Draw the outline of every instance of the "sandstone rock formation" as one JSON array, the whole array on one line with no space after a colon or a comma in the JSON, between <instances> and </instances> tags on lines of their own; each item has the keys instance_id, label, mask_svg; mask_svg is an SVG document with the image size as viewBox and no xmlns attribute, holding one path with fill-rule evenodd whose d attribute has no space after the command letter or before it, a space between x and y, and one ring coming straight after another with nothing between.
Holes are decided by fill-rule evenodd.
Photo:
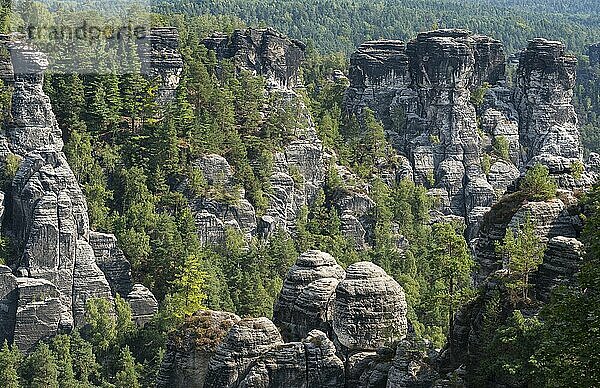
<instances>
[{"instance_id":1,"label":"sandstone rock formation","mask_svg":"<svg viewBox=\"0 0 600 388\"><path fill-rule=\"evenodd\" d=\"M183 61L182 56L179 51L179 31L174 27L151 28L138 46L142 73L152 78L158 77L160 83L157 95L157 103L163 103L172 100L174 97L176 89L180 81L180 76L183 70Z\"/></svg>"},{"instance_id":2,"label":"sandstone rock formation","mask_svg":"<svg viewBox=\"0 0 600 388\"><path fill-rule=\"evenodd\" d=\"M43 73L48 64L45 56L22 43L6 40L14 71L11 119L0 135L0 160L3 164L9 156L21 162L9 190L2 200L7 206L2 234L11 237L18 248L18 255L2 273L2 296L6 306L1 316L2 339L14 340L19 349L28 350L40 340L83 323L85 302L90 298L112 298L118 287L112 290L110 282L97 264L94 245L97 241L90 230L86 201L82 191L62 152L63 145L62 134L51 108L49 99L42 90ZM147 317L156 310L157 302L149 292L141 292L140 286L133 290L129 271L117 277L127 278L129 289L120 289L124 298L132 297L134 315ZM114 241L114 250L118 250Z\"/></svg>"},{"instance_id":3,"label":"sandstone rock formation","mask_svg":"<svg viewBox=\"0 0 600 388\"><path fill-rule=\"evenodd\" d=\"M359 113L366 107L373 109L384 124L390 140L397 150L410 160L415 181L437 189L437 195L441 197L445 212L465 216L475 208L489 206L497 198L494 188L487 180L481 167L482 141L477 131L475 107L470 103L471 91L486 83L495 84L503 77L505 60L502 43L489 38L475 35L465 30L438 30L419 34L417 38L406 43L399 41L377 41L364 43L351 58L350 85L345 99L347 111Z\"/></svg>"},{"instance_id":4,"label":"sandstone rock formation","mask_svg":"<svg viewBox=\"0 0 600 388\"><path fill-rule=\"evenodd\" d=\"M336 289L333 310L333 327L336 338L343 346L350 350L373 350L401 339L407 334L407 328L406 311L407 307L403 289L399 284L379 267L369 262L359 262L348 267L346 278L340 282Z\"/></svg>"},{"instance_id":5,"label":"sandstone rock formation","mask_svg":"<svg viewBox=\"0 0 600 388\"><path fill-rule=\"evenodd\" d=\"M220 345L226 335L233 325L240 321L239 317L231 313L201 310L186 320L185 324L176 332L170 336L167 346L167 351L163 359L157 380L156 388L203 388L210 359L215 355L216 347Z\"/></svg>"},{"instance_id":6,"label":"sandstone rock formation","mask_svg":"<svg viewBox=\"0 0 600 388\"><path fill-rule=\"evenodd\" d=\"M284 386L292 388L316 387L329 388L344 388L344 376L343 363L336 355L334 346L324 333L314 330L309 333L308 337L301 342L293 342L275 346L259 358L250 368L238 386L241 388L260 387L275 388Z\"/></svg>"},{"instance_id":7,"label":"sandstone rock formation","mask_svg":"<svg viewBox=\"0 0 600 388\"><path fill-rule=\"evenodd\" d=\"M388 374L393 364L395 351L392 346L407 334L406 304L402 288L380 268L371 263L363 262L349 266L347 275L331 255L318 251L309 251L301 255L289 271L275 307L274 323L267 318L239 319L233 314L209 311L200 311L190 318L170 339L167 352L159 374L157 387L226 387L230 388L269 387L316 387L332 388L355 387L385 387L388 382ZM314 328L325 327L328 333ZM331 331L331 319L335 324ZM406 387L424 386L415 384ZM411 373L403 370L397 373Z\"/></svg>"},{"instance_id":8,"label":"sandstone rock formation","mask_svg":"<svg viewBox=\"0 0 600 388\"><path fill-rule=\"evenodd\" d=\"M235 31L231 36L215 35L206 39L204 45L215 52L217 57L231 59L239 71L247 71L264 77L267 82L267 93L273 103L263 108L264 122L283 111L294 111L297 116L296 126L289 134L289 141L279 150L273 153L273 168L269 179L270 189L266 194L268 206L264 215L257 217L255 209L246 198L246 194L236 181L232 168L226 160L218 155L203 155L195 163L209 184L208 194L200 198L192 198L190 202L195 217L200 241L206 244L223 242L226 228L233 228L249 238L255 236L268 239L278 228L295 234L296 221L303 207L310 206L325 183L329 167L334 163L335 156L327 151L319 138L308 108L301 97L294 89L301 86L299 75L301 62L304 56L304 44L289 39L269 29L263 30L248 29ZM341 221L341 227L345 235L354 239L358 248L363 249L368 246L368 232L371 227L368 214L373 204L363 188L355 190L350 189L339 193L340 199L335 201ZM390 181L405 173L403 170L390 172ZM357 177L344 175L348 182ZM223 193L230 199L225 201Z\"/></svg>"},{"instance_id":9,"label":"sandstone rock formation","mask_svg":"<svg viewBox=\"0 0 600 388\"><path fill-rule=\"evenodd\" d=\"M573 165L582 162L583 151L582 149L575 110L571 102L575 85L576 67L576 57L565 54L565 45L559 42L538 38L529 42L528 46L520 55L517 77L518 86L515 101L520 117L519 134L523 151L521 160L525 166L540 163L546 165L562 187L570 189L583 184L572 177Z\"/></svg>"},{"instance_id":10,"label":"sandstone rock formation","mask_svg":"<svg viewBox=\"0 0 600 388\"><path fill-rule=\"evenodd\" d=\"M247 30L235 30L232 36L217 34L204 40L204 44L207 48L216 52L218 58L232 59L238 67L253 71L255 74L264 76L268 81L277 86L285 88L293 88L299 84L299 66L304 56L305 45L298 41L290 39L272 29L247 29Z\"/></svg>"},{"instance_id":11,"label":"sandstone rock formation","mask_svg":"<svg viewBox=\"0 0 600 388\"><path fill-rule=\"evenodd\" d=\"M217 347L215 355L210 360L204 386L206 388L238 387L245 377L246 370L250 367L265 353L275 346L283 344L283 340L274 324L268 318L257 318L253 319L244 319L235 324L231 329L221 344Z\"/></svg>"},{"instance_id":12,"label":"sandstone rock formation","mask_svg":"<svg viewBox=\"0 0 600 388\"><path fill-rule=\"evenodd\" d=\"M561 188L578 190L590 187L595 178L591 172L585 172L579 176L575 172L583 163L576 116L572 104L576 59L566 54L563 43L534 38L520 55L515 88L508 87L505 81L505 57L502 44L491 38L472 34L464 30L437 30L420 34L410 42L384 40L363 43L351 57L350 86L346 94L345 105L348 112L361 114L366 107L372 109L384 124L388 137L397 150L411 162L413 180L431 187L430 194L437 198L443 213L464 216L467 226L467 236L471 241L476 238L485 214L506 193L515 190L519 178L530 167L537 163L547 166Z\"/></svg>"},{"instance_id":13,"label":"sandstone rock formation","mask_svg":"<svg viewBox=\"0 0 600 388\"><path fill-rule=\"evenodd\" d=\"M316 329L331 334L332 310L333 296L340 280L344 279L345 273L342 267L338 265L333 257L326 253L318 251L308 251L300 256L294 265L290 269L284 281L283 287L274 307L273 322L280 328L283 338L288 341L296 341L306 337L311 330Z\"/></svg>"}]
</instances>

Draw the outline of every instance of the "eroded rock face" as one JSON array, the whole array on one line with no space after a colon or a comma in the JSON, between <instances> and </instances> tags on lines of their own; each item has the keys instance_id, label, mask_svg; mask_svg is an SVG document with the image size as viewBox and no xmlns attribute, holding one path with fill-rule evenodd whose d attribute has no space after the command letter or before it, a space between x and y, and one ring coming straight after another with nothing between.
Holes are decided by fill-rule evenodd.
<instances>
[{"instance_id":1,"label":"eroded rock face","mask_svg":"<svg viewBox=\"0 0 600 388\"><path fill-rule=\"evenodd\" d=\"M432 367L427 352L420 349L412 342L405 340L398 345L392 366L389 371L386 388L405 388L432 387L434 383L439 377L437 371Z\"/></svg>"},{"instance_id":2,"label":"eroded rock face","mask_svg":"<svg viewBox=\"0 0 600 388\"><path fill-rule=\"evenodd\" d=\"M383 122L390 140L397 150L409 159L415 181L436 188L444 212L466 217L473 208L490 206L497 197L493 187L489 184L481 167L482 141L477 131L475 107L470 102L471 92L485 82L496 83L503 78L505 58L502 43L487 37L474 35L464 30L438 30L420 34L408 43L397 41L365 42L351 58L350 75L350 87L347 92L345 101L347 110L360 113L364 107L372 108Z\"/></svg>"},{"instance_id":3,"label":"eroded rock face","mask_svg":"<svg viewBox=\"0 0 600 388\"><path fill-rule=\"evenodd\" d=\"M233 59L239 66L251 70L256 74L264 76L267 80L279 87L291 88L298 85L299 67L304 57L305 45L299 41L291 40L272 29L247 29L247 30L235 30L232 36L217 34L204 40L204 45L211 50L215 51L218 58Z\"/></svg>"},{"instance_id":4,"label":"eroded rock face","mask_svg":"<svg viewBox=\"0 0 600 388\"><path fill-rule=\"evenodd\" d=\"M22 350L27 351L41 339L54 335L60 330L67 331L83 323L85 302L91 298L105 298L112 300L113 294L107 278L97 264L90 229L85 197L62 151L63 143L60 130L47 97L42 90L43 73L48 64L44 55L19 42L9 42L8 46L14 71L11 119L0 136L0 156L3 163L9 155L21 162L13 180L11 190L3 200L4 227L2 233L11 237L18 247L17 260L11 262L12 268L5 267L2 273L2 298L7 305L0 317L0 325L3 329L1 339L14 339L15 344ZM8 204L5 213L4 203Z\"/></svg>"},{"instance_id":5,"label":"eroded rock face","mask_svg":"<svg viewBox=\"0 0 600 388\"><path fill-rule=\"evenodd\" d=\"M244 319L235 324L231 329L223 341L216 349L216 353L209 362L208 370L203 387L207 388L238 387L243 380L247 369L265 353L275 346L284 344L282 338L274 324L268 318L255 318L253 319Z\"/></svg>"},{"instance_id":6,"label":"eroded rock face","mask_svg":"<svg viewBox=\"0 0 600 388\"><path fill-rule=\"evenodd\" d=\"M406 312L407 308L404 292L401 286L389 276L381 268L370 262L359 262L348 267L346 277L336 288L333 312L333 327L337 340L345 347L351 350L374 350L389 343L404 337L407 332Z\"/></svg>"},{"instance_id":7,"label":"eroded rock face","mask_svg":"<svg viewBox=\"0 0 600 388\"><path fill-rule=\"evenodd\" d=\"M565 53L565 47L563 43L539 38L530 41L528 47L520 54L517 78L518 84L516 102L520 116L520 141L526 152L523 155L525 165L536 157L547 164L553 161L555 165L563 165L568 168L573 161L581 161L582 151L577 124L577 117L572 103L577 61L575 57ZM562 169L554 172L556 174L566 172Z\"/></svg>"},{"instance_id":8,"label":"eroded rock face","mask_svg":"<svg viewBox=\"0 0 600 388\"><path fill-rule=\"evenodd\" d=\"M340 280L344 279L345 271L331 255L320 251L312 250L301 255L295 265L291 267L284 281L283 287L274 307L273 321L281 330L284 339L288 341L296 341L303 338L314 329L318 329L327 333L331 332L332 309L332 303L335 290Z\"/></svg>"},{"instance_id":9,"label":"eroded rock face","mask_svg":"<svg viewBox=\"0 0 600 388\"><path fill-rule=\"evenodd\" d=\"M141 68L142 72L152 78L158 77L161 80L157 94L157 102L162 103L167 102L173 99L175 95L175 91L180 81L180 76L183 70L183 61L182 56L179 51L179 33L177 28L171 27L151 28L139 46L139 55L142 67Z\"/></svg>"},{"instance_id":10,"label":"eroded rock face","mask_svg":"<svg viewBox=\"0 0 600 388\"><path fill-rule=\"evenodd\" d=\"M183 326L170 336L165 355L163 359L157 380L156 388L203 388L210 360L215 354L217 348L221 343L233 325L240 321L239 317L231 313L202 310L188 318Z\"/></svg>"},{"instance_id":11,"label":"eroded rock face","mask_svg":"<svg viewBox=\"0 0 600 388\"><path fill-rule=\"evenodd\" d=\"M284 386L294 388L314 387L333 388L344 388L343 362L335 355L335 347L323 332L316 330L309 333L308 337L301 342L293 342L275 346L259 358L247 372L244 378L239 385L240 388L261 387L275 388Z\"/></svg>"}]
</instances>

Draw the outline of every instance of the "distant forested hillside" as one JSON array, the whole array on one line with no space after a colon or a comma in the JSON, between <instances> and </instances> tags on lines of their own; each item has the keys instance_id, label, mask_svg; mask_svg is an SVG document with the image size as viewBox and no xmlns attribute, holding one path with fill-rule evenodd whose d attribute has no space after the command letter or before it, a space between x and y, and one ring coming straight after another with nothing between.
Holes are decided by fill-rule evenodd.
<instances>
[{"instance_id":1,"label":"distant forested hillside","mask_svg":"<svg viewBox=\"0 0 600 388\"><path fill-rule=\"evenodd\" d=\"M468 1L446 0L432 2L428 0L280 0L267 2L258 0L181 0L169 1L157 0L155 11L162 13L183 13L188 15L215 14L235 15L248 24L254 26L271 26L295 38L310 41L322 52L341 51L348 53L365 40L381 38L393 38L408 39L418 32L435 28L456 27L467 28L479 33L490 35L504 42L510 52L521 49L529 38L540 36L564 41L570 50L577 53L583 53L585 48L600 37L600 2L593 0L563 1L551 0L502 0Z\"/></svg>"}]
</instances>

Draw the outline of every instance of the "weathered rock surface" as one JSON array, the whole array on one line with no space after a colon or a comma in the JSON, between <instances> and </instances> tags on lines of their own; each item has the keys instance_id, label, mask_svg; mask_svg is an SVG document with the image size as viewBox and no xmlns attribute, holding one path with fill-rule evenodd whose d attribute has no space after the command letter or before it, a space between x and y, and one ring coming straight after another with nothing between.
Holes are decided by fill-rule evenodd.
<instances>
[{"instance_id":1,"label":"weathered rock surface","mask_svg":"<svg viewBox=\"0 0 600 388\"><path fill-rule=\"evenodd\" d=\"M106 298L112 301L113 293L105 275L97 264L90 228L85 197L62 151L63 144L61 132L51 108L49 99L42 90L44 71L48 64L45 56L20 42L4 42L9 49L14 72L11 118L0 136L0 157L3 163L9 155L20 161L10 192L3 196L2 209L4 220L2 233L12 238L18 248L17 257L11 259L11 268L3 267L2 278L2 300L6 305L0 317L2 339L12 339L21 350L28 350L41 339L54 335L60 330L71 330L74 326L83 324L85 302L91 298ZM142 295L139 291L131 296L137 306ZM157 301L146 292L146 299L152 299L156 311ZM151 309L146 308L142 314L147 317ZM130 276L129 271L120 277Z\"/></svg>"},{"instance_id":2,"label":"weathered rock surface","mask_svg":"<svg viewBox=\"0 0 600 388\"><path fill-rule=\"evenodd\" d=\"M416 182L435 186L444 212L465 216L474 208L490 206L497 198L493 186L489 184L481 167L482 140L477 132L476 108L470 102L471 92L485 82L495 84L503 78L505 59L502 43L487 37L474 35L464 30L438 30L421 34L407 43L399 41L377 41L364 43L351 58L350 75L350 84L345 101L347 110L360 114L364 107L372 108L383 122L390 140L397 150L409 159L412 169L412 176Z\"/></svg>"},{"instance_id":3,"label":"weathered rock surface","mask_svg":"<svg viewBox=\"0 0 600 388\"><path fill-rule=\"evenodd\" d=\"M203 388L210 360L215 354L217 348L233 325L240 321L239 317L231 313L202 310L188 318L183 326L170 336L165 355L163 359L157 380L156 388Z\"/></svg>"},{"instance_id":4,"label":"weathered rock surface","mask_svg":"<svg viewBox=\"0 0 600 388\"><path fill-rule=\"evenodd\" d=\"M238 387L243 380L247 369L252 365L265 353L275 346L284 344L282 338L274 324L268 318L255 318L253 319L244 319L235 324L231 329L223 341L216 349L216 353L210 361L205 379L204 388Z\"/></svg>"},{"instance_id":5,"label":"weathered rock surface","mask_svg":"<svg viewBox=\"0 0 600 388\"><path fill-rule=\"evenodd\" d=\"M157 95L157 103L163 103L172 100L175 95L175 91L180 81L180 77L183 70L183 61L182 56L179 51L179 33L176 27L162 27L158 28L152 28L139 44L139 55L141 62L141 72L152 78L159 77L160 83Z\"/></svg>"},{"instance_id":6,"label":"weathered rock surface","mask_svg":"<svg viewBox=\"0 0 600 388\"><path fill-rule=\"evenodd\" d=\"M215 51L218 58L232 59L239 66L245 69L253 71L255 74L264 76L269 82L278 87L291 88L299 84L299 66L304 57L305 45L298 41L290 39L272 29L247 29L247 30L235 30L231 36L219 34L214 35L204 40L204 45L211 50Z\"/></svg>"},{"instance_id":7,"label":"weathered rock surface","mask_svg":"<svg viewBox=\"0 0 600 388\"><path fill-rule=\"evenodd\" d=\"M310 332L307 338L301 342L293 342L274 346L257 360L250 368L238 386L241 388L260 387L275 388L284 386L292 388L316 387L329 388L344 388L343 362L335 355L335 347L323 332L315 330Z\"/></svg>"},{"instance_id":8,"label":"weathered rock surface","mask_svg":"<svg viewBox=\"0 0 600 388\"><path fill-rule=\"evenodd\" d=\"M432 387L437 379L439 379L439 374L432 366L431 360L426 352L420 349L412 342L405 340L398 345L392 365L389 371L386 388L405 388Z\"/></svg>"},{"instance_id":9,"label":"weathered rock surface","mask_svg":"<svg viewBox=\"0 0 600 388\"><path fill-rule=\"evenodd\" d=\"M318 329L326 333L331 333L332 303L335 290L340 280L344 279L345 271L330 254L313 250L302 254L288 272L284 281L283 287L274 307L273 322L280 328L283 338L288 341L296 341L306 337L314 329Z\"/></svg>"},{"instance_id":10,"label":"weathered rock surface","mask_svg":"<svg viewBox=\"0 0 600 388\"><path fill-rule=\"evenodd\" d=\"M554 175L569 173L571 164L582 160L582 149L577 122L577 116L572 103L577 61L575 57L565 53L565 45L559 42L538 38L529 42L528 47L520 55L517 76L517 85L516 104L521 118L519 131L521 145L525 151L522 155L524 165L530 164L533 159L548 166Z\"/></svg>"},{"instance_id":11,"label":"weathered rock surface","mask_svg":"<svg viewBox=\"0 0 600 388\"><path fill-rule=\"evenodd\" d=\"M403 338L407 332L406 312L407 308L404 292L401 286L378 266L369 262L359 262L348 267L346 277L336 288L333 312L333 327L337 340L345 347L351 350L375 350L380 347Z\"/></svg>"},{"instance_id":12,"label":"weathered rock surface","mask_svg":"<svg viewBox=\"0 0 600 388\"><path fill-rule=\"evenodd\" d=\"M60 292L55 285L49 281L44 279L26 278L17 278L17 284L18 296L13 340L16 345L21 349L26 350L30 349L41 339L48 338L58 334L59 327L62 319L61 314L64 311L61 304Z\"/></svg>"}]
</instances>

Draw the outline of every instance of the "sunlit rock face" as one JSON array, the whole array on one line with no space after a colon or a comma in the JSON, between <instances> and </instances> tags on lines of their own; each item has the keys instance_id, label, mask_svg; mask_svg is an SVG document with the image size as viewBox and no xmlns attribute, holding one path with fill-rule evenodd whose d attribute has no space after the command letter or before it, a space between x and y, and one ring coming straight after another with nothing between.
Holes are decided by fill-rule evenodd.
<instances>
[{"instance_id":1,"label":"sunlit rock face","mask_svg":"<svg viewBox=\"0 0 600 388\"><path fill-rule=\"evenodd\" d=\"M209 50L214 50L218 59L232 59L238 67L253 71L255 74L264 76L268 82L283 88L292 88L299 85L299 70L301 62L304 58L305 45L301 42L290 39L272 29L251 29L237 30L231 35L216 34L204 40L204 44Z\"/></svg>"},{"instance_id":2,"label":"sunlit rock face","mask_svg":"<svg viewBox=\"0 0 600 388\"><path fill-rule=\"evenodd\" d=\"M336 288L340 281L345 278L345 271L330 254L319 251L308 251L300 256L295 265L291 267L287 274L280 294L275 304L273 321L280 329L284 338L289 341L303 339L312 329L318 329L326 333L331 333L333 298Z\"/></svg>"},{"instance_id":3,"label":"sunlit rock face","mask_svg":"<svg viewBox=\"0 0 600 388\"><path fill-rule=\"evenodd\" d=\"M10 119L0 135L0 163L6 163L9 158L20 162L9 193L2 197L3 235L13 238L18 248L18 254L2 272L2 294L7 306L0 318L2 339L12 340L22 350L29 351L39 340L84 324L85 302L91 298L105 298L111 301L117 291L127 300L131 300L134 317L142 324L157 310L157 303L151 293L140 285L133 287L128 265L120 276L106 276L98 265L96 254L98 241L90 229L85 197L62 151L63 145L62 134L51 107L49 98L43 91L43 75L49 63L43 54L20 42L5 38L3 42L10 53L12 78L7 81L13 89ZM124 288L110 282L113 277L129 280ZM113 241L114 248L106 257L116 254L116 238L108 234Z\"/></svg>"},{"instance_id":4,"label":"sunlit rock face","mask_svg":"<svg viewBox=\"0 0 600 388\"><path fill-rule=\"evenodd\" d=\"M365 107L372 109L383 122L390 140L399 152L407 157L412 167L414 180L436 190L436 195L440 197L444 213L466 216L475 208L489 206L496 198L496 193L481 167L481 157L484 150L483 140L477 129L476 109L470 101L471 93L485 82L495 84L503 78L505 58L502 43L488 37L475 35L465 30L454 29L433 31L419 34L416 38L408 42L396 41L380 41L366 42L352 55L349 76L350 84L345 101L347 110L360 114Z\"/></svg>"},{"instance_id":5,"label":"sunlit rock face","mask_svg":"<svg viewBox=\"0 0 600 388\"><path fill-rule=\"evenodd\" d=\"M407 322L406 315L407 307L404 292L401 286L382 269L371 262L360 262L348 266L346 278L339 283L336 289L333 310L333 329L336 337L340 344L351 350L373 350L403 338L407 332Z\"/></svg>"}]
</instances>

